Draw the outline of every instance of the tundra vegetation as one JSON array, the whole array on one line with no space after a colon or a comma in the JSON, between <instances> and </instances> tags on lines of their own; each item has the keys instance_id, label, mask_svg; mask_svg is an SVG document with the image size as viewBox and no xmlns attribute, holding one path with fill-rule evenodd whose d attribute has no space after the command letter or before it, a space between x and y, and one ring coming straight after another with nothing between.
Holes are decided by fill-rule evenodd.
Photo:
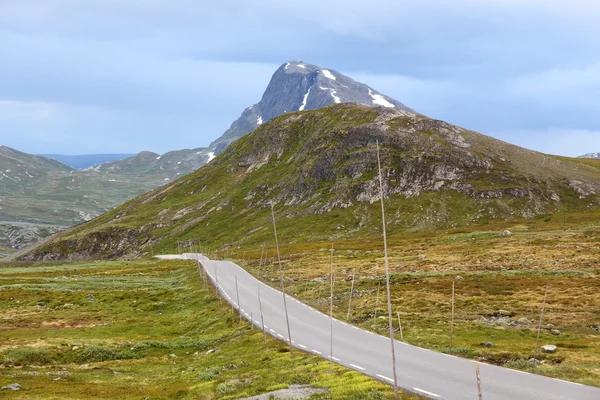
<instances>
[{"instance_id":1,"label":"tundra vegetation","mask_svg":"<svg viewBox=\"0 0 600 400\"><path fill-rule=\"evenodd\" d=\"M586 214L571 214L520 221L516 223L501 222L465 229L434 230L389 237L393 314L400 313L405 341L422 347L511 368L531 371L541 308L546 284L548 288L545 312L541 327L540 346L549 344L558 346L555 353L544 353L538 349L536 373L600 387L600 227L593 224ZM385 283L383 248L381 237L373 236L368 238L335 241L334 265L336 278L333 316L346 321L354 270L356 274L349 322L384 335L387 331L386 303L380 299L375 320L377 286ZM287 292L325 313L329 313L329 279L331 242L313 243L297 243L291 235L280 239L282 249ZM272 244L266 243L265 248L226 250L209 254L216 258L229 257L236 260L256 276L275 287L278 283L277 271L272 264ZM455 308L454 345L450 349L451 293L453 280L455 285ZM395 336L400 341L399 322L395 319Z\"/></svg>"},{"instance_id":2,"label":"tundra vegetation","mask_svg":"<svg viewBox=\"0 0 600 400\"><path fill-rule=\"evenodd\" d=\"M9 393L11 398L62 399L106 398L119 399L135 398L170 399L233 399L260 394L298 384L327 389L313 399L389 399L394 395L390 387L343 367L334 366L333 374L329 374L329 363L321 358L300 352L291 357L285 344L269 337L266 347L261 332L238 320L226 304L219 301L213 291L204 290L194 263L187 261L137 261L133 262L95 262L78 264L8 265L0 267L0 308L2 319L0 326L0 387L18 382L22 390Z\"/></svg>"}]
</instances>

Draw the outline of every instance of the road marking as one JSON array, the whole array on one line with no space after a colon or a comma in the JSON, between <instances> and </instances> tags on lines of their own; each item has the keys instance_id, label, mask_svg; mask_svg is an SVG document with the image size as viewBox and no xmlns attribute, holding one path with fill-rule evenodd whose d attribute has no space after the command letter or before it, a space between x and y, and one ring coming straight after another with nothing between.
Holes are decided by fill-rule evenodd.
<instances>
[{"instance_id":1,"label":"road marking","mask_svg":"<svg viewBox=\"0 0 600 400\"><path fill-rule=\"evenodd\" d=\"M312 349L311 351L319 355L322 355L322 352L318 351L319 350Z\"/></svg>"},{"instance_id":2,"label":"road marking","mask_svg":"<svg viewBox=\"0 0 600 400\"><path fill-rule=\"evenodd\" d=\"M341 361L339 358L334 357L330 357L331 359L338 362Z\"/></svg>"},{"instance_id":3,"label":"road marking","mask_svg":"<svg viewBox=\"0 0 600 400\"><path fill-rule=\"evenodd\" d=\"M440 395L435 394L418 388L414 388L412 389L418 392L422 393L435 397L440 397Z\"/></svg>"},{"instance_id":4,"label":"road marking","mask_svg":"<svg viewBox=\"0 0 600 400\"><path fill-rule=\"evenodd\" d=\"M348 364L352 367L353 367L362 371L363 371L366 369L357 365L349 363L351 364Z\"/></svg>"},{"instance_id":5,"label":"road marking","mask_svg":"<svg viewBox=\"0 0 600 400\"><path fill-rule=\"evenodd\" d=\"M307 347L301 344L298 344L298 346L304 349L307 349Z\"/></svg>"},{"instance_id":6,"label":"road marking","mask_svg":"<svg viewBox=\"0 0 600 400\"><path fill-rule=\"evenodd\" d=\"M390 382L393 383L394 381L393 379L386 376L380 375L381 374L376 374L377 377L381 378Z\"/></svg>"},{"instance_id":7,"label":"road marking","mask_svg":"<svg viewBox=\"0 0 600 400\"><path fill-rule=\"evenodd\" d=\"M280 334L277 334L278 337L283 338L284 338L284 336Z\"/></svg>"},{"instance_id":8,"label":"road marking","mask_svg":"<svg viewBox=\"0 0 600 400\"><path fill-rule=\"evenodd\" d=\"M276 333L273 329L268 329L271 331L269 332Z\"/></svg>"}]
</instances>

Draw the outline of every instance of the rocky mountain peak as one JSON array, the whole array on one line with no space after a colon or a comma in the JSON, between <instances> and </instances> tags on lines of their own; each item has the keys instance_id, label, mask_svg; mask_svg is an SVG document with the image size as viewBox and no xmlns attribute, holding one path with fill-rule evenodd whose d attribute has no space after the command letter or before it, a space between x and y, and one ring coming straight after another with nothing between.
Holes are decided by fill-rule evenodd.
<instances>
[{"instance_id":1,"label":"rocky mountain peak","mask_svg":"<svg viewBox=\"0 0 600 400\"><path fill-rule=\"evenodd\" d=\"M339 103L357 103L369 106L391 108L410 113L416 113L403 104L379 92L365 84L356 81L334 70L298 61L288 61L281 65L274 73L259 103L253 105L245 109L242 114L221 137L212 143L208 148L216 154L223 151L231 142L252 131L262 124L267 122L285 113L316 109Z\"/></svg>"}]
</instances>

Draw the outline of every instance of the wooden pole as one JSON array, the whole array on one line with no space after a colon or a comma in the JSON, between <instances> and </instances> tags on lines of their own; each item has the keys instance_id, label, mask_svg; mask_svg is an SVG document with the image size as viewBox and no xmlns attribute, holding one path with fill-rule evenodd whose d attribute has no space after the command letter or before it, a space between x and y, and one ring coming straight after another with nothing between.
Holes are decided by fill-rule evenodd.
<instances>
[{"instance_id":1,"label":"wooden pole","mask_svg":"<svg viewBox=\"0 0 600 400\"><path fill-rule=\"evenodd\" d=\"M262 247L261 256L259 264L261 267L263 264L263 258L265 247L265 243L263 243Z\"/></svg>"},{"instance_id":2,"label":"wooden pole","mask_svg":"<svg viewBox=\"0 0 600 400\"><path fill-rule=\"evenodd\" d=\"M292 356L292 346L291 331L289 322L289 318L284 283L282 266L280 257L278 241L275 220L273 203L271 203L271 211L275 238L279 268L281 286L282 290L283 300L286 317L286 321L288 333L288 337L290 348L290 353Z\"/></svg>"},{"instance_id":3,"label":"wooden pole","mask_svg":"<svg viewBox=\"0 0 600 400\"><path fill-rule=\"evenodd\" d=\"M352 280L350 293L349 300L348 308L347 313L347 320L348 322L350 318L351 306L351 302L353 294L355 280L356 274L356 268L354 268L353 276Z\"/></svg>"},{"instance_id":4,"label":"wooden pole","mask_svg":"<svg viewBox=\"0 0 600 400\"><path fill-rule=\"evenodd\" d=\"M475 363L475 368L477 384L478 394L478 398L479 400L483 400L482 392L480 375L480 371L479 364L477 363Z\"/></svg>"},{"instance_id":5,"label":"wooden pole","mask_svg":"<svg viewBox=\"0 0 600 400\"><path fill-rule=\"evenodd\" d=\"M377 312L379 300L379 294L381 283L380 281L378 284L378 287L376 295L376 303L374 313L374 325L373 329L376 329L376 324Z\"/></svg>"},{"instance_id":6,"label":"wooden pole","mask_svg":"<svg viewBox=\"0 0 600 400\"><path fill-rule=\"evenodd\" d=\"M261 299L260 294L260 285L259 283L258 290L258 298L259 306L261 317L261 322L264 339L265 346L267 346L267 339L264 322Z\"/></svg>"},{"instance_id":7,"label":"wooden pole","mask_svg":"<svg viewBox=\"0 0 600 400\"><path fill-rule=\"evenodd\" d=\"M454 303L455 295L455 283L456 282L452 281L452 303L451 310L452 308L451 315L451 319L450 346L450 350L452 350L453 344L454 326L454 322L455 302Z\"/></svg>"},{"instance_id":8,"label":"wooden pole","mask_svg":"<svg viewBox=\"0 0 600 400\"><path fill-rule=\"evenodd\" d=\"M533 370L535 370L537 361L536 360L538 350L540 333L544 314L547 295L548 288L548 284L547 282L545 289L545 291L542 306L541 313L538 326L536 342L534 351L533 364Z\"/></svg>"},{"instance_id":9,"label":"wooden pole","mask_svg":"<svg viewBox=\"0 0 600 400\"><path fill-rule=\"evenodd\" d=\"M399 326L400 333L401 339L401 341L405 341L403 339L403 330L400 317L400 313L401 312L397 311L397 315Z\"/></svg>"},{"instance_id":10,"label":"wooden pole","mask_svg":"<svg viewBox=\"0 0 600 400\"><path fill-rule=\"evenodd\" d=\"M238 306L239 318L240 324L242 321L242 312L240 300L239 295L238 283L237 279L237 275L235 275L236 294Z\"/></svg>"},{"instance_id":11,"label":"wooden pole","mask_svg":"<svg viewBox=\"0 0 600 400\"><path fill-rule=\"evenodd\" d=\"M333 259L334 247L333 249L333 242L332 244L330 256L330 373L333 373L333 365L332 367L333 361L333 307L334 285Z\"/></svg>"},{"instance_id":12,"label":"wooden pole","mask_svg":"<svg viewBox=\"0 0 600 400\"><path fill-rule=\"evenodd\" d=\"M393 366L394 388L395 399L398 400L399 397L398 392L396 365L395 348L393 332L391 298L390 287L389 264L387 245L386 226L384 207L384 203L383 180L382 175L378 140L377 143L377 158L379 175L380 197L381 202L382 224L384 244L384 257L385 261L386 283L387 298L388 320Z\"/></svg>"}]
</instances>

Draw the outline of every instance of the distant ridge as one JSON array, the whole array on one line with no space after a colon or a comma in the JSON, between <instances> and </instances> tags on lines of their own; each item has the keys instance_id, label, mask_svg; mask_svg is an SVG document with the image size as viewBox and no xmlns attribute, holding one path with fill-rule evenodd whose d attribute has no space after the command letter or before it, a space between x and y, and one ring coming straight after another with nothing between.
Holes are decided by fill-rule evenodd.
<instances>
[{"instance_id":1,"label":"distant ridge","mask_svg":"<svg viewBox=\"0 0 600 400\"><path fill-rule=\"evenodd\" d=\"M47 154L42 154L42 156L59 161L71 167L79 170L105 163L117 161L126 158L134 156L136 154L95 154L73 155Z\"/></svg>"}]
</instances>

